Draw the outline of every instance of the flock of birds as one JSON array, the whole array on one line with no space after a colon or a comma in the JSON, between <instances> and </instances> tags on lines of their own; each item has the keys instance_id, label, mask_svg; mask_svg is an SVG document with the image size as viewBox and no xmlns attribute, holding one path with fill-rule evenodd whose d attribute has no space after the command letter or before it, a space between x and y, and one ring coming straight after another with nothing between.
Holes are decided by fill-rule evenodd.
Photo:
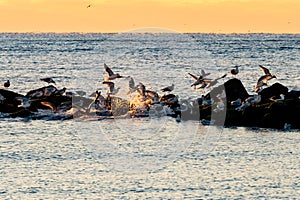
<instances>
[{"instance_id":1,"label":"flock of birds","mask_svg":"<svg viewBox=\"0 0 300 200\"><path fill-rule=\"evenodd\" d=\"M110 99L110 95L117 94L120 88L115 88L114 80L121 78L127 78L129 85L129 91L126 95L132 94L137 92L138 95L133 97L130 102L134 105L141 103L144 105L147 104L154 104L160 101L160 97L157 92L150 90L146 89L146 86L141 82L137 85L135 85L134 79L129 76L126 77L116 73L104 63L104 69L107 75L101 83L107 86L106 97L102 96L101 91L97 91L93 93L94 99L87 109L91 109L94 105L95 107L103 109L107 108L107 99ZM220 79L226 78L227 74L222 75L222 76L215 79L206 78L211 74L204 71L205 70L201 70L201 74L197 76L190 73L187 73L193 78L194 82L190 85L196 89L200 89L212 87L216 85ZM254 103L259 103L261 100L260 95L255 94L247 99L243 102L239 98L235 101L231 102L231 105L236 107L236 111L242 111L247 107ZM255 92L259 92L263 87L263 86L267 86L268 81L277 77L274 75L272 75L268 69L260 65L260 67L264 73L258 80L255 87ZM40 97L44 95L58 94L61 95L74 95L70 92L66 92L66 88L58 90L54 86L47 88L47 91L38 90L29 97ZM225 90L223 93L218 95L217 98L218 99L217 106L215 111L222 110L224 109L224 103L222 99L226 98ZM19 107L23 107L25 108L30 106L30 101L33 101L27 98L19 99L20 103ZM165 87L160 90L163 92L170 92L174 90L175 85L173 83L172 85ZM206 100L202 94L201 100L202 104L207 105L214 103L214 99ZM239 73L239 66L236 66L228 72L232 75L235 76ZM48 77L39 79L49 84L56 84L53 79ZM6 88L10 87L10 81L8 80L2 85ZM81 95L79 90L77 93L81 96L87 94L83 90Z\"/></svg>"}]
</instances>

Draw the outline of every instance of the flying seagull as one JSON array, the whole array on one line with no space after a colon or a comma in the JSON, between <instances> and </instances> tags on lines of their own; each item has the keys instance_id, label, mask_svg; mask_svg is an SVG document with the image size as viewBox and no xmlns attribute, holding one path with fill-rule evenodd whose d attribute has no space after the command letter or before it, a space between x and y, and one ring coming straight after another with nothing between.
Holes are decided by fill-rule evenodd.
<instances>
[{"instance_id":1,"label":"flying seagull","mask_svg":"<svg viewBox=\"0 0 300 200\"><path fill-rule=\"evenodd\" d=\"M188 73L193 79L194 77L195 82L191 85L191 87L194 86L195 87L200 84L204 85L208 85L207 84L209 80L210 79L204 79L203 75L201 75L198 77L190 73Z\"/></svg>"},{"instance_id":2,"label":"flying seagull","mask_svg":"<svg viewBox=\"0 0 300 200\"><path fill-rule=\"evenodd\" d=\"M267 86L267 82L273 78L276 78L276 76L271 74L269 70L269 69L266 68L261 65L259 65L259 66L262 70L264 74L264 75L259 78L255 87L255 92L259 92L259 91L263 86Z\"/></svg>"},{"instance_id":3,"label":"flying seagull","mask_svg":"<svg viewBox=\"0 0 300 200\"><path fill-rule=\"evenodd\" d=\"M224 74L224 75L215 79L211 81L208 81L209 83L208 87L211 87L217 84L219 82L217 81L224 78L228 75L226 74Z\"/></svg>"},{"instance_id":4,"label":"flying seagull","mask_svg":"<svg viewBox=\"0 0 300 200\"><path fill-rule=\"evenodd\" d=\"M101 82L106 85L108 89L107 88L107 93L112 94L114 90L115 85L114 87L115 84L113 82L107 81L103 81L105 82Z\"/></svg>"},{"instance_id":5,"label":"flying seagull","mask_svg":"<svg viewBox=\"0 0 300 200\"><path fill-rule=\"evenodd\" d=\"M113 80L117 78L121 78L124 76L122 76L118 73L114 73L104 62L104 68L108 75L108 80Z\"/></svg>"}]
</instances>

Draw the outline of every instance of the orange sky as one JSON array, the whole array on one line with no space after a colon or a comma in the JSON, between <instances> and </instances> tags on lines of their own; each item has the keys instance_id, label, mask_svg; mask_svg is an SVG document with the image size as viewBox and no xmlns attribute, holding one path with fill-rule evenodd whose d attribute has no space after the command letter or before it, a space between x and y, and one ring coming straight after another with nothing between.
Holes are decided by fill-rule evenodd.
<instances>
[{"instance_id":1,"label":"orange sky","mask_svg":"<svg viewBox=\"0 0 300 200\"><path fill-rule=\"evenodd\" d=\"M195 32L236 33L259 32L284 33L300 33L300 0L0 0L0 32L121 32L143 27L157 27L171 29L180 32ZM91 7L87 8L90 3Z\"/></svg>"}]
</instances>

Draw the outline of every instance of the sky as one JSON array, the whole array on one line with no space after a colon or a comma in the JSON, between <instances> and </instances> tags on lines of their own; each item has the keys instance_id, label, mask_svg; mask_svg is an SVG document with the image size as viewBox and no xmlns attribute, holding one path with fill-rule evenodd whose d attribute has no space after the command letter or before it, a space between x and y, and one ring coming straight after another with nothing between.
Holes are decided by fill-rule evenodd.
<instances>
[{"instance_id":1,"label":"sky","mask_svg":"<svg viewBox=\"0 0 300 200\"><path fill-rule=\"evenodd\" d=\"M92 32L125 32L143 28L156 27L162 30L171 30L176 32L211 33L259 33L263 32L272 33L300 33L300 0L0 0L0 32L79 32L83 33Z\"/></svg>"}]
</instances>

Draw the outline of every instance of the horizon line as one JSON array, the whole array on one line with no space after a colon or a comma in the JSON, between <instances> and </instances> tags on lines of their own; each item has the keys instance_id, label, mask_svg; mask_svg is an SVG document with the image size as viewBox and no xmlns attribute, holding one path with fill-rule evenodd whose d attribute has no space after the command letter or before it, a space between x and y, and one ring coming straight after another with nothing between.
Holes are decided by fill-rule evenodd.
<instances>
[{"instance_id":1,"label":"horizon line","mask_svg":"<svg viewBox=\"0 0 300 200\"><path fill-rule=\"evenodd\" d=\"M154 32L148 31L150 32L145 31L141 32L135 31L130 31L110 32L91 32L73 31L0 31L0 34L129 34L127 33L134 34L217 34L224 35L229 34L227 35L234 34L269 34L280 35L284 34L291 35L295 35L300 34L300 32L253 32L174 32Z\"/></svg>"}]
</instances>

